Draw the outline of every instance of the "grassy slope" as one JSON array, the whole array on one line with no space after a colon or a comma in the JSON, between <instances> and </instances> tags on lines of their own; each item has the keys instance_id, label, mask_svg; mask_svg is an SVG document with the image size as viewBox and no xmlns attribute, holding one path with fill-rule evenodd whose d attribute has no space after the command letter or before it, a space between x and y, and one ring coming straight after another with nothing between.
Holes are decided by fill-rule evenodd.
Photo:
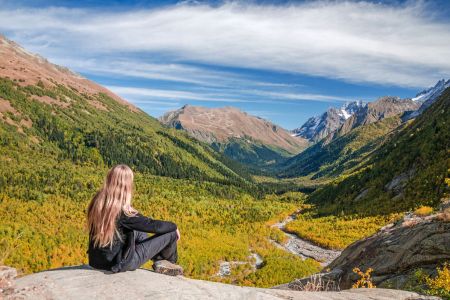
<instances>
[{"instance_id":1,"label":"grassy slope","mask_svg":"<svg viewBox=\"0 0 450 300\"><path fill-rule=\"evenodd\" d=\"M99 165L112 165L120 162L129 164L139 171L178 178L194 178L226 183L246 184L246 180L241 175L234 171L224 162L223 158L208 147L190 138L185 134L162 127L157 120L142 112L132 112L126 107L118 103L105 95L89 96L65 87L45 88L37 86L20 87L8 79L0 79L0 98L7 99L18 112L11 118L19 120L31 120L33 127L24 129L26 138L35 137L41 142L31 146L34 150L49 151L61 158L71 159L74 163L89 163ZM1 128L3 144L7 145L9 140L14 140L15 128L2 122ZM54 104L48 105L31 99L31 97L45 96L55 99L61 103L70 103L70 107L64 108ZM108 111L95 108L88 103L96 100L106 107Z\"/></svg>"}]
</instances>

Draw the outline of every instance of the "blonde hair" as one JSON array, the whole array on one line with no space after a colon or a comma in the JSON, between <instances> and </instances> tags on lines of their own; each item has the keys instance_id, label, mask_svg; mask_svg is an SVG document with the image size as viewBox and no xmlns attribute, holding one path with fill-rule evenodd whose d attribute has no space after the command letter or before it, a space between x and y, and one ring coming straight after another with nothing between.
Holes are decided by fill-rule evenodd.
<instances>
[{"instance_id":1,"label":"blonde hair","mask_svg":"<svg viewBox=\"0 0 450 300\"><path fill-rule=\"evenodd\" d=\"M87 214L87 223L89 231L95 247L112 247L115 233L120 240L121 238L116 227L116 221L122 211L128 216L134 216L137 212L131 205L134 175L131 169L126 165L121 164L113 167L108 173L103 186L92 199L88 207Z\"/></svg>"}]
</instances>

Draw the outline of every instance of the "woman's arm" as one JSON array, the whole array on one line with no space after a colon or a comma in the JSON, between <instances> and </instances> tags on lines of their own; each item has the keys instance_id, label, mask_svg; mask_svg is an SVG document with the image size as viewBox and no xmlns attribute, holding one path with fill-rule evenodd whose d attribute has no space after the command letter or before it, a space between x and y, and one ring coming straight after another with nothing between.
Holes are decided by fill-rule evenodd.
<instances>
[{"instance_id":1,"label":"woman's arm","mask_svg":"<svg viewBox=\"0 0 450 300\"><path fill-rule=\"evenodd\" d=\"M140 214L135 215L137 216L129 217L125 216L121 221L122 225L126 228L150 233L162 234L178 230L175 223L167 221L155 220L144 216Z\"/></svg>"}]
</instances>

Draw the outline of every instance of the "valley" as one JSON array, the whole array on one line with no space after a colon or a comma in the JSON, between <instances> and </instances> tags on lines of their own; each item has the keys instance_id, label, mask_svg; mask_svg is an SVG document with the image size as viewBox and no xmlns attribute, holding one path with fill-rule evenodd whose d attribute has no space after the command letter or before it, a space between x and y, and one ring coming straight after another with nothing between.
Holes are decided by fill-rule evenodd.
<instances>
[{"instance_id":1,"label":"valley","mask_svg":"<svg viewBox=\"0 0 450 300\"><path fill-rule=\"evenodd\" d=\"M450 209L441 205L448 200L450 184L449 146L450 136L449 120L450 88L444 88L449 81L439 82L434 88L418 94L416 100L393 97L382 97L371 103L357 102L329 110L321 116L311 118L297 130L290 132L268 121L231 107L212 109L187 105L168 113L158 120L99 85L31 53L0 36L0 220L0 264L12 266L27 274L49 269L86 263L87 234L85 216L87 204L99 188L108 169L119 163L128 164L135 173L134 206L145 215L175 222L183 235L179 243L180 261L187 277L246 286L273 287L320 272L350 247L379 232L381 228L398 222L410 212L422 209L444 214ZM447 256L430 261L429 276L437 277L437 270L446 264Z\"/></svg>"}]
</instances>

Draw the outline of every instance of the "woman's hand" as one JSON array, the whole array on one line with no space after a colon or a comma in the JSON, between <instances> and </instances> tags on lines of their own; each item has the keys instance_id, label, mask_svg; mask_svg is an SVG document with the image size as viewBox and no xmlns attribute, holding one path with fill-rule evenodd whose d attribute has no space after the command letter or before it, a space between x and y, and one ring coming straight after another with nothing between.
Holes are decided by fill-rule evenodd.
<instances>
[{"instance_id":1,"label":"woman's hand","mask_svg":"<svg viewBox=\"0 0 450 300\"><path fill-rule=\"evenodd\" d=\"M177 241L180 240L181 236L178 228L176 231L177 237Z\"/></svg>"}]
</instances>

